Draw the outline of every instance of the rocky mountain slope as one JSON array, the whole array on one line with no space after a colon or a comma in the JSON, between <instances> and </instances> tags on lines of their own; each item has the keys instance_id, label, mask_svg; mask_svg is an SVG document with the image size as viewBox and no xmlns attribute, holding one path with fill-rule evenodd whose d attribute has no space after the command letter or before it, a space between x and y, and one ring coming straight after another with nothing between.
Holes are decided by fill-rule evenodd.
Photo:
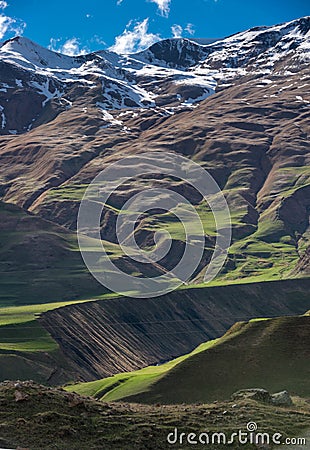
<instances>
[{"instance_id":1,"label":"rocky mountain slope","mask_svg":"<svg viewBox=\"0 0 310 450\"><path fill-rule=\"evenodd\" d=\"M163 152L163 162L167 150L184 155L198 162L212 174L226 195L232 215L234 241L222 278L226 281L244 278L263 279L279 279L306 271L293 271L308 246L310 197L309 190L309 36L310 18L306 17L274 27L258 27L207 45L181 39L161 41L145 51L134 55L117 55L106 50L79 57L67 57L42 48L25 38L17 38L3 43L0 49L0 103L2 122L0 149L0 196L5 201L15 203L74 231L78 207L87 184L110 163L127 155L154 150ZM152 242L155 227L177 230L169 260L163 260L157 270L165 272L174 263L184 246L178 223L169 213L143 217L139 227L139 243L146 248ZM188 197L201 216L205 227L206 242L204 259L193 278L201 280L214 244L214 229L208 208L182 183L163 177L163 180L149 179L148 186L170 187ZM129 186L117 191L113 202L104 211L101 236L115 246L110 252L124 265L122 251L118 248L113 229L118 210L131 194L142 189L138 180L132 180Z\"/></svg>"},{"instance_id":2,"label":"rocky mountain slope","mask_svg":"<svg viewBox=\"0 0 310 450\"><path fill-rule=\"evenodd\" d=\"M45 49L23 37L18 37L3 43L0 49L1 71L1 95L2 133L20 133L30 130L42 122L43 110L48 108L50 102L54 103L55 113L71 108L79 104L84 96L103 113L103 120L113 126L113 118L103 111L133 108L162 108L171 114L177 108L198 102L212 94L217 86L246 74L291 74L309 61L309 16L289 23L271 27L258 27L232 36L220 41L206 45L202 45L185 39L170 39L155 44L149 49L138 54L126 56L104 51L93 53L85 56L71 57L59 54ZM46 111L44 121L48 120L48 112ZM22 100L22 109L18 105ZM10 103L5 104L9 97Z\"/></svg>"}]
</instances>

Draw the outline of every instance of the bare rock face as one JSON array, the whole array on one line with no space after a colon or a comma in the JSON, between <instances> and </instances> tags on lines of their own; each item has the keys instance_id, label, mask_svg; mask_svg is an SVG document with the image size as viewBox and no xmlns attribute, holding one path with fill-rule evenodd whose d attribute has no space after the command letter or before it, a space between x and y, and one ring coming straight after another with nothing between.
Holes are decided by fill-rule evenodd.
<instances>
[{"instance_id":1,"label":"bare rock face","mask_svg":"<svg viewBox=\"0 0 310 450\"><path fill-rule=\"evenodd\" d=\"M309 293L310 280L304 279L224 286L201 289L199 288L173 292L157 298L141 299L118 298L59 308L41 315L40 322L59 344L67 359L75 362L78 374L86 381L110 376L122 372L128 372L167 361L191 351L202 342L220 337L239 320L247 321L254 317L293 316L303 314L309 304ZM219 363L220 373L214 372L212 363L206 363L208 369L195 372L195 376L201 379L190 390L195 392L195 401L200 401L202 394L199 385L208 385L211 381L222 389L226 390L227 371L230 371L230 379L235 379L236 390L246 384L246 381L238 385L239 380L255 375L257 380L257 365L263 369L267 354L261 354L253 361L253 353L258 347L264 350L270 343L270 332L276 336L271 342L276 342L276 353L286 361L292 347L299 349L294 363L298 368L309 356L309 317L287 317L284 325L279 318L276 329L273 324L265 333L264 323L268 327L270 321L259 321L254 323L259 326L243 338L241 333L241 342L234 347L227 346L227 353L222 354L220 360L227 363ZM178 382L182 383L188 387L188 378L180 375ZM280 362L273 374L273 378L277 378L277 369L285 364ZM237 371L242 357L242 373ZM239 358L239 362L234 368L232 362ZM244 360L249 368L244 370ZM282 342L288 343L288 347L283 347ZM218 378L222 380L218 386ZM86 349L83 353L79 349Z\"/></svg>"},{"instance_id":2,"label":"bare rock face","mask_svg":"<svg viewBox=\"0 0 310 450\"><path fill-rule=\"evenodd\" d=\"M294 268L293 274L297 275L302 276L308 275L310 272L310 247L308 247L304 253L301 256L297 264L295 270Z\"/></svg>"}]
</instances>

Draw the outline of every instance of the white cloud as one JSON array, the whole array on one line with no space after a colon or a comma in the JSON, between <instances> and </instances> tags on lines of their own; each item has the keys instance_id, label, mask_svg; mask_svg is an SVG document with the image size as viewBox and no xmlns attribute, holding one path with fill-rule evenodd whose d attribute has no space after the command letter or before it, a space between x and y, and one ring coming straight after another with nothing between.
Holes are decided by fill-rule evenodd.
<instances>
[{"instance_id":1,"label":"white cloud","mask_svg":"<svg viewBox=\"0 0 310 450\"><path fill-rule=\"evenodd\" d=\"M72 38L70 39L69 39L63 44L62 49L63 53L72 56L79 55L84 53L85 55L86 51L86 50L80 48L80 43L78 39L76 38Z\"/></svg>"},{"instance_id":2,"label":"white cloud","mask_svg":"<svg viewBox=\"0 0 310 450\"><path fill-rule=\"evenodd\" d=\"M13 21L11 18L1 14L0 17L0 39L2 39L7 32L11 25L12 25Z\"/></svg>"},{"instance_id":3,"label":"white cloud","mask_svg":"<svg viewBox=\"0 0 310 450\"><path fill-rule=\"evenodd\" d=\"M103 39L103 38L97 35L95 35L91 38L90 43L100 44L98 45L106 46L106 42Z\"/></svg>"},{"instance_id":4,"label":"white cloud","mask_svg":"<svg viewBox=\"0 0 310 450\"><path fill-rule=\"evenodd\" d=\"M86 48L81 46L79 39L75 37L72 38L67 40L62 44L60 39L56 39L54 38L50 39L50 44L48 48L51 50L67 55L72 56L76 56L88 53L90 51Z\"/></svg>"},{"instance_id":5,"label":"white cloud","mask_svg":"<svg viewBox=\"0 0 310 450\"><path fill-rule=\"evenodd\" d=\"M185 30L189 35L193 36L195 33L194 25L190 23L188 23L185 29Z\"/></svg>"},{"instance_id":6,"label":"white cloud","mask_svg":"<svg viewBox=\"0 0 310 450\"><path fill-rule=\"evenodd\" d=\"M26 25L23 21L7 16L2 12L1 14L0 12L0 39L1 39L8 33L9 33L14 36L22 34L26 26ZM8 5L6 1L0 1L0 10L4 10Z\"/></svg>"},{"instance_id":7,"label":"white cloud","mask_svg":"<svg viewBox=\"0 0 310 450\"><path fill-rule=\"evenodd\" d=\"M183 29L181 25L174 24L171 28L172 33L174 38L180 38L182 37Z\"/></svg>"},{"instance_id":8,"label":"white cloud","mask_svg":"<svg viewBox=\"0 0 310 450\"><path fill-rule=\"evenodd\" d=\"M152 45L156 41L160 40L160 36L157 34L153 34L148 32L149 23L149 19L147 18L141 22L137 22L133 27L133 29L130 29L134 23L131 21L128 23L123 33L115 38L115 44L109 49L117 53L132 53L136 52L141 51Z\"/></svg>"},{"instance_id":9,"label":"white cloud","mask_svg":"<svg viewBox=\"0 0 310 450\"><path fill-rule=\"evenodd\" d=\"M160 14L165 17L168 17L170 10L170 6L171 0L149 0L150 2L155 3L157 4Z\"/></svg>"},{"instance_id":10,"label":"white cloud","mask_svg":"<svg viewBox=\"0 0 310 450\"><path fill-rule=\"evenodd\" d=\"M192 36L196 33L195 32L193 24L189 23L188 23L185 28L178 24L173 25L171 28L172 34L174 38L180 38L182 37L184 32L185 32L189 35Z\"/></svg>"}]
</instances>

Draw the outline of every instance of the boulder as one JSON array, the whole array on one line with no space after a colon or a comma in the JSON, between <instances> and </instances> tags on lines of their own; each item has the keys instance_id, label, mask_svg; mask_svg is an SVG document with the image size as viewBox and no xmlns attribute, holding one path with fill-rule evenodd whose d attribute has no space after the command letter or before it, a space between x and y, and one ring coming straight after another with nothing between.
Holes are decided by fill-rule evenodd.
<instances>
[{"instance_id":1,"label":"boulder","mask_svg":"<svg viewBox=\"0 0 310 450\"><path fill-rule=\"evenodd\" d=\"M272 395L272 404L274 404L276 406L291 406L293 403L291 398L288 392L286 391L281 391L283 392L276 393Z\"/></svg>"},{"instance_id":2,"label":"boulder","mask_svg":"<svg viewBox=\"0 0 310 450\"><path fill-rule=\"evenodd\" d=\"M246 389L238 391L232 395L231 399L234 401L238 400L242 400L249 399L265 403L272 403L272 397L268 391L264 389L256 388L252 388L254 389Z\"/></svg>"}]
</instances>

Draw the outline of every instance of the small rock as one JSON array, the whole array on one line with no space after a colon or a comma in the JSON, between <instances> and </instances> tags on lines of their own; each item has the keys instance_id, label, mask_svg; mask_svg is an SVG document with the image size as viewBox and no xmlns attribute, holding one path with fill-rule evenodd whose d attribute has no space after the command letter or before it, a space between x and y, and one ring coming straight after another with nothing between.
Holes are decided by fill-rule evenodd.
<instances>
[{"instance_id":1,"label":"small rock","mask_svg":"<svg viewBox=\"0 0 310 450\"><path fill-rule=\"evenodd\" d=\"M24 401L28 400L29 396L18 390L16 390L14 396L15 394L15 401L18 402Z\"/></svg>"},{"instance_id":2,"label":"small rock","mask_svg":"<svg viewBox=\"0 0 310 450\"><path fill-rule=\"evenodd\" d=\"M76 395L71 393L67 396L69 403L69 407L71 408L76 407L84 403L83 399Z\"/></svg>"},{"instance_id":3,"label":"small rock","mask_svg":"<svg viewBox=\"0 0 310 450\"><path fill-rule=\"evenodd\" d=\"M293 405L292 399L287 391L281 391L283 392L276 393L272 395L272 404L276 406L289 406Z\"/></svg>"},{"instance_id":4,"label":"small rock","mask_svg":"<svg viewBox=\"0 0 310 450\"><path fill-rule=\"evenodd\" d=\"M18 418L17 421L18 424L26 424L27 423L26 419L22 418Z\"/></svg>"},{"instance_id":5,"label":"small rock","mask_svg":"<svg viewBox=\"0 0 310 450\"><path fill-rule=\"evenodd\" d=\"M65 427L60 428L58 434L62 437L69 437L74 435L78 432L76 430L67 426L63 426Z\"/></svg>"}]
</instances>

